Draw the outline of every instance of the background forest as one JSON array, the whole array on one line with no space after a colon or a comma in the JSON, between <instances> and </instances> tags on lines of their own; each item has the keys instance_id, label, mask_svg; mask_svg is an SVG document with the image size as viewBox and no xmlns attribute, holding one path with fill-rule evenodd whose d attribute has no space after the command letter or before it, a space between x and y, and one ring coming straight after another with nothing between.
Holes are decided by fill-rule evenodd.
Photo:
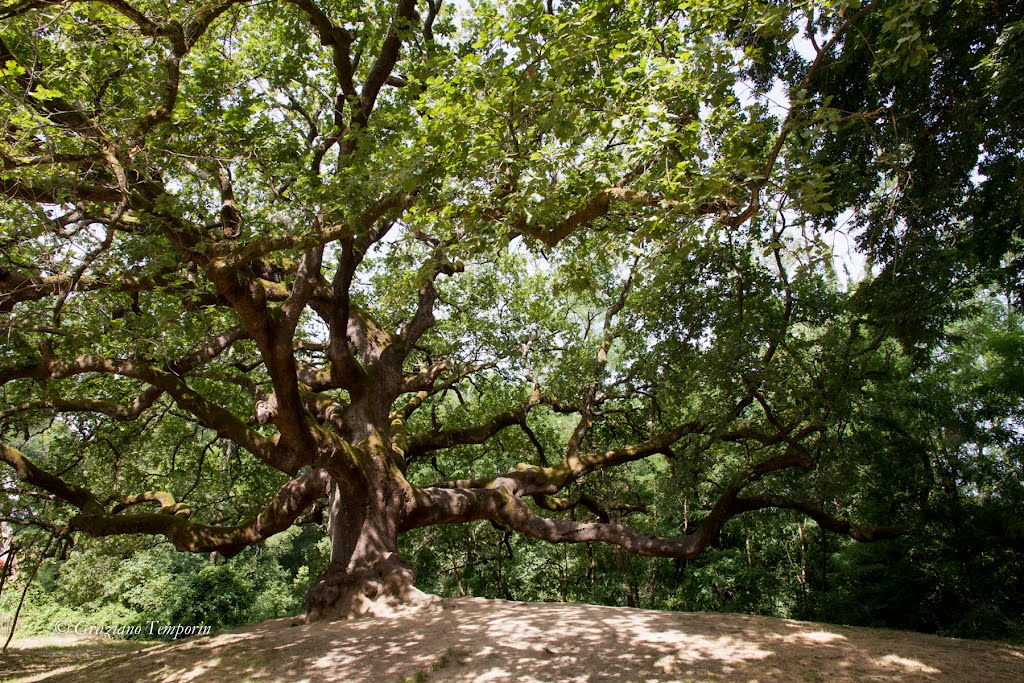
<instances>
[{"instance_id":1,"label":"background forest","mask_svg":"<svg viewBox=\"0 0 1024 683\"><path fill-rule=\"evenodd\" d=\"M21 633L52 633L55 624L206 624L218 628L303 612L311 582L329 571L329 518L348 519L321 499L289 516L281 534L201 545L180 541L191 529L236 529L303 468L330 467L335 504L368 480L364 444L381 443L378 489L403 485L406 507L386 518L421 590L439 595L590 603L670 610L730 611L980 638L1024 640L1024 265L1019 256L1024 223L1024 5L960 0L470 3L462 17L440 2L296 2L282 3L86 3L0 3L3 136L0 229L0 440L0 519L18 571L0 586L0 630L18 617ZM638 556L639 539L659 538L669 556L714 518L729 520L694 560ZM359 399L380 389L391 400L358 431ZM520 481L511 508L486 507L499 488ZM569 542L562 529L607 534L601 541ZM372 384L391 350L393 381ZM118 535L106 523L163 535ZM76 113L79 102L95 103L95 116ZM456 510L460 495L480 507Z\"/></svg>"}]
</instances>

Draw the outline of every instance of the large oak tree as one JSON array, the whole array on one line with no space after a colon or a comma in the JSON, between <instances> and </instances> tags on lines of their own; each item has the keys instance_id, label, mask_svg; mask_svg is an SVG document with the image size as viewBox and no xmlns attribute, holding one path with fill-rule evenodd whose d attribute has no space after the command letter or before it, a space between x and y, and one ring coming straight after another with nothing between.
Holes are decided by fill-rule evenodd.
<instances>
[{"instance_id":1,"label":"large oak tree","mask_svg":"<svg viewBox=\"0 0 1024 683\"><path fill-rule=\"evenodd\" d=\"M1019 183L1020 128L1009 128L1021 8L1002 2L891 0L785 3L750 1L477 3L458 14L440 0L156 2L21 0L0 5L0 197L3 459L7 521L48 525L63 535L156 534L183 551L236 554L322 509L331 545L331 565L306 594L309 617L374 612L421 599L409 564L396 553L399 533L420 527L485 520L552 543L606 542L646 556L694 558L737 516L767 508L795 509L828 530L868 542L902 533L908 507L872 499L872 462L853 462L842 445L872 384L896 353L924 351L981 266L1000 266L1020 227L1002 220L990 240L978 238ZM657 476L666 461L691 484L678 490L700 512L654 529L615 493L630 476ZM40 426L88 436L70 460L26 437ZM203 460L211 452L254 475L225 495L201 495L228 475ZM509 435L520 462L481 472L476 454ZM190 447L200 456L185 477L171 476ZM863 284L836 275L837 266L869 271ZM173 426L188 437L161 441L151 436ZM837 239L850 253L836 260Z\"/></svg>"}]
</instances>

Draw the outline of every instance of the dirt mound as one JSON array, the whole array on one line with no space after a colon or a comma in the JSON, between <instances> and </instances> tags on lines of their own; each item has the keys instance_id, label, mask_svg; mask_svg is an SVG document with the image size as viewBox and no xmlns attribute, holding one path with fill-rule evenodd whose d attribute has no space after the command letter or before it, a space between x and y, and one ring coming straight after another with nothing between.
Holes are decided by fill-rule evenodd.
<instances>
[{"instance_id":1,"label":"dirt mound","mask_svg":"<svg viewBox=\"0 0 1024 683\"><path fill-rule=\"evenodd\" d=\"M1024 649L998 644L956 640L918 634L844 627L742 615L667 612L573 604L504 602L478 599L443 600L436 608L396 617L295 625L295 620L274 620L176 644L120 644L115 647L13 649L0 663L0 680L115 683L126 681L240 683L416 682L509 681L948 681L969 682L1024 681Z\"/></svg>"}]
</instances>

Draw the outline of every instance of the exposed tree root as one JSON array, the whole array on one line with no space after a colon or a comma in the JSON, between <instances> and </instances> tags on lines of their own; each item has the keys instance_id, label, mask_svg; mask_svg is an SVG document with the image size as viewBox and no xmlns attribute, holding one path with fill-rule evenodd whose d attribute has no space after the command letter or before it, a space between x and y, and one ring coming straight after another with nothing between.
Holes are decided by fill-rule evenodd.
<instances>
[{"instance_id":1,"label":"exposed tree root","mask_svg":"<svg viewBox=\"0 0 1024 683\"><path fill-rule=\"evenodd\" d=\"M347 570L333 564L306 594L306 622L328 619L392 616L440 605L440 597L425 593L414 587L415 575L410 565L396 553L392 554L371 567L351 569Z\"/></svg>"}]
</instances>

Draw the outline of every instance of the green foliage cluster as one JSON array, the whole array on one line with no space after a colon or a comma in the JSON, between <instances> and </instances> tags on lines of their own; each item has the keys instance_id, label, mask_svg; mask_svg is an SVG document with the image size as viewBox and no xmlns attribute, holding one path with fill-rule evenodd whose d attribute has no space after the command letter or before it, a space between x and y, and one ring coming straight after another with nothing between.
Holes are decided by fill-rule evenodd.
<instances>
[{"instance_id":1,"label":"green foliage cluster","mask_svg":"<svg viewBox=\"0 0 1024 683\"><path fill-rule=\"evenodd\" d=\"M63 559L45 558L34 583L30 586L16 632L20 635L55 635L58 628L142 627L142 638L159 638L159 634L149 635L148 624L209 626L215 630L301 613L304 607L303 596L311 577L318 575L326 564L326 544L318 543L321 533L298 525L257 548L252 548L230 560L178 553L165 544L152 544L138 537L115 543L86 542ZM0 622L9 625L18 601L25 575L8 584L0 598Z\"/></svg>"}]
</instances>

